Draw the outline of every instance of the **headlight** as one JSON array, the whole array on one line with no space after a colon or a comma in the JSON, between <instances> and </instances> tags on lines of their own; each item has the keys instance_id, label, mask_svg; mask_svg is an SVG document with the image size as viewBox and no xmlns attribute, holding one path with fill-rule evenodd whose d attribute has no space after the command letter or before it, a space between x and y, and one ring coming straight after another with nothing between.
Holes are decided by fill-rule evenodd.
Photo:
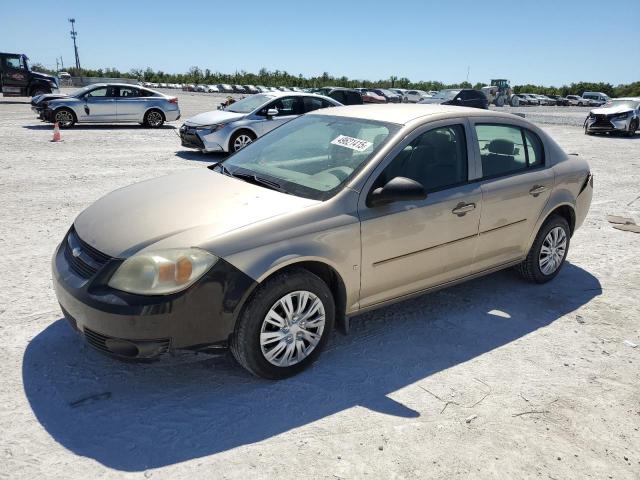
<instances>
[{"instance_id":1,"label":"headlight","mask_svg":"<svg viewBox=\"0 0 640 480\"><path fill-rule=\"evenodd\" d=\"M131 293L145 295L162 295L174 293L187 288L205 274L218 261L217 257L203 250L194 248L186 249L168 249L142 253L133 256L125 260L116 271L107 284L113 288Z\"/></svg>"},{"instance_id":2,"label":"headlight","mask_svg":"<svg viewBox=\"0 0 640 480\"><path fill-rule=\"evenodd\" d=\"M621 119L625 119L629 116L629 112L626 112L617 114L611 116L611 119L619 120Z\"/></svg>"},{"instance_id":3,"label":"headlight","mask_svg":"<svg viewBox=\"0 0 640 480\"><path fill-rule=\"evenodd\" d=\"M227 124L224 123L220 124L216 124L204 126L199 126L195 127L196 129L206 135L217 131L223 128Z\"/></svg>"}]
</instances>

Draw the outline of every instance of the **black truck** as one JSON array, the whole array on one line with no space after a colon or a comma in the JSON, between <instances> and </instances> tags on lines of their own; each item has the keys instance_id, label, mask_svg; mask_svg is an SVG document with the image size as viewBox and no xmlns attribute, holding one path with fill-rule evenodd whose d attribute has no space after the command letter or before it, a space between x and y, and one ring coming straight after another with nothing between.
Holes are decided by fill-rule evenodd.
<instances>
[{"instance_id":1,"label":"black truck","mask_svg":"<svg viewBox=\"0 0 640 480\"><path fill-rule=\"evenodd\" d=\"M27 56L23 54L4 53L0 52L0 91L5 97L14 96L36 96L38 95L57 92L59 87L57 78L53 76L37 72L30 70Z\"/></svg>"}]
</instances>

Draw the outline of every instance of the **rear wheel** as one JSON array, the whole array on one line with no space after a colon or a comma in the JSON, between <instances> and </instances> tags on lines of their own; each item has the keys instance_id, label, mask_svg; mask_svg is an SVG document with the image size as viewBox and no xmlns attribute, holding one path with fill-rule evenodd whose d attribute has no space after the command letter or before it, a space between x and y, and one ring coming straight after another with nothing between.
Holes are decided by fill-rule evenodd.
<instances>
[{"instance_id":1,"label":"rear wheel","mask_svg":"<svg viewBox=\"0 0 640 480\"><path fill-rule=\"evenodd\" d=\"M241 313L231 340L231 349L234 356L241 365L256 376L271 379L281 379L295 374L305 369L314 362L327 342L328 336L334 325L335 313L334 300L330 290L321 278L303 269L295 269L276 275L261 285L247 302Z\"/></svg>"},{"instance_id":2,"label":"rear wheel","mask_svg":"<svg viewBox=\"0 0 640 480\"><path fill-rule=\"evenodd\" d=\"M32 92L32 97L33 97L50 93L50 92L47 91L42 89L38 89Z\"/></svg>"},{"instance_id":3,"label":"rear wheel","mask_svg":"<svg viewBox=\"0 0 640 480\"><path fill-rule=\"evenodd\" d=\"M60 128L69 128L73 126L76 122L75 113L74 115L73 111L67 108L61 108L55 112L53 117L54 123L58 123Z\"/></svg>"},{"instance_id":4,"label":"rear wheel","mask_svg":"<svg viewBox=\"0 0 640 480\"><path fill-rule=\"evenodd\" d=\"M154 109L149 111L145 114L144 121L144 125L151 128L158 128L162 126L165 120L163 113L158 110Z\"/></svg>"},{"instance_id":5,"label":"rear wheel","mask_svg":"<svg viewBox=\"0 0 640 480\"><path fill-rule=\"evenodd\" d=\"M544 224L540 229L532 246L526 258L516 269L523 278L534 283L546 283L555 277L559 272L566 258L568 251L570 240L570 230L567 221L562 217L558 215L553 215Z\"/></svg>"}]
</instances>

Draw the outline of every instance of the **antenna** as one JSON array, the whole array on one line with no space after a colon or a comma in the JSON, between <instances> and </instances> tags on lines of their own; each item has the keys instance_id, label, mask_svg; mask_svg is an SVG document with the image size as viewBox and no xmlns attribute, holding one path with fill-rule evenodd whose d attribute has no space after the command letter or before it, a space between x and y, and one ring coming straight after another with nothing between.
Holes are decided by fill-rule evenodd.
<instances>
[{"instance_id":1,"label":"antenna","mask_svg":"<svg viewBox=\"0 0 640 480\"><path fill-rule=\"evenodd\" d=\"M76 66L77 70L81 68L77 45L76 42L77 32L75 29L75 19L73 18L69 18L68 20L71 24L71 28L72 28L70 33L73 40L75 56Z\"/></svg>"}]
</instances>

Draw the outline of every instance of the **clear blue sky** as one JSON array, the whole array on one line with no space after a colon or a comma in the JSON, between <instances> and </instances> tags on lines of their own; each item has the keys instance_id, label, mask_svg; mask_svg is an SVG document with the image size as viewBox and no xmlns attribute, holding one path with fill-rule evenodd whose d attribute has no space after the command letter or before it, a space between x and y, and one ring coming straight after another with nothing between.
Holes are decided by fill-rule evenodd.
<instances>
[{"instance_id":1,"label":"clear blue sky","mask_svg":"<svg viewBox=\"0 0 640 480\"><path fill-rule=\"evenodd\" d=\"M67 18L75 17L81 63L86 68L115 67L125 72L133 67L150 67L173 73L185 72L192 65L228 73L243 69L255 72L262 67L285 70L292 74L315 75L326 71L333 75L374 80L396 75L414 80L438 80L448 83L464 81L470 68L469 82L487 82L492 78L509 78L513 84L533 83L557 86L575 81L603 81L615 84L640 80L640 0L621 2L581 0L540 0L527 3L481 0L383 2L317 0L308 4L302 1L244 0L240 2L160 0L150 1L29 1L5 0L0 7L0 51L26 53L32 61L55 67L55 57L62 55L66 66L73 65L73 51Z\"/></svg>"}]
</instances>

